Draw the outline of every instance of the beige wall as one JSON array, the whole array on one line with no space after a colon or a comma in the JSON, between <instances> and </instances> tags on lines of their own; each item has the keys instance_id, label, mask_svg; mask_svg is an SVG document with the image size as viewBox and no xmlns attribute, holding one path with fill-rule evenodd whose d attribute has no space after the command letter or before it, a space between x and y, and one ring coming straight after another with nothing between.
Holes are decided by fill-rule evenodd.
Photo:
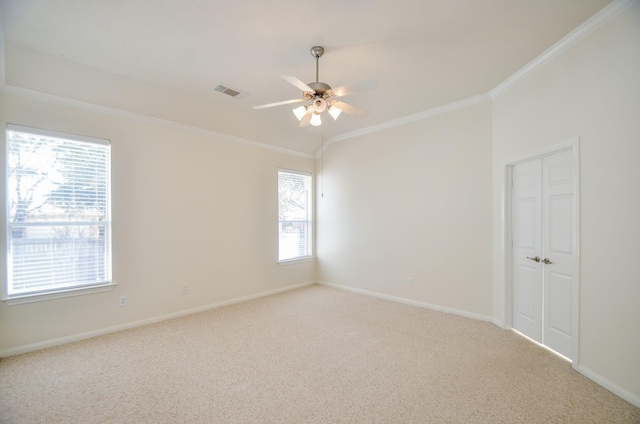
<instances>
[{"instance_id":1,"label":"beige wall","mask_svg":"<svg viewBox=\"0 0 640 424\"><path fill-rule=\"evenodd\" d=\"M323 184L324 197L318 197L318 278L323 281L487 317L492 315L491 199L491 104L486 103L352 139L331 144L324 153L322 174L318 163L318 182ZM413 287L407 285L407 277L414 277Z\"/></svg>"},{"instance_id":2,"label":"beige wall","mask_svg":"<svg viewBox=\"0 0 640 424\"><path fill-rule=\"evenodd\" d=\"M640 402L640 233L640 3L636 5L581 41L494 100L493 128L495 267L495 318L503 320L503 294L500 207L503 180L501 165L503 161L580 136L580 250L581 254L580 279L580 336L579 369L594 373L625 390Z\"/></svg>"},{"instance_id":3,"label":"beige wall","mask_svg":"<svg viewBox=\"0 0 640 424\"><path fill-rule=\"evenodd\" d=\"M0 126L5 129L7 122L26 126L109 139L112 143L113 280L119 285L110 292L11 306L0 301L0 352L30 344L121 325L315 280L315 261L283 266L277 266L277 169L281 167L313 172L314 159L297 157L185 132L103 115L73 108L0 95ZM0 141L0 167L5 168L4 129ZM128 307L118 307L119 295L128 295ZM1 196L0 215L4 221L6 196ZM182 286L190 286L190 295L182 295ZM6 275L5 261L1 261L0 275ZM0 186L4 187L5 174L0 172ZM271 270L277 270L277 278L271 278ZM5 246L3 230L1 249Z\"/></svg>"}]
</instances>

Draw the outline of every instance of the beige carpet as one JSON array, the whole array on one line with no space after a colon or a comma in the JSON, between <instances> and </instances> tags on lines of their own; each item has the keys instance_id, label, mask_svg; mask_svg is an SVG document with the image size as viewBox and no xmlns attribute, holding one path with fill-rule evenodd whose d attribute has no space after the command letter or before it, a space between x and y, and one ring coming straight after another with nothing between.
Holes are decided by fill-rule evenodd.
<instances>
[{"instance_id":1,"label":"beige carpet","mask_svg":"<svg viewBox=\"0 0 640 424\"><path fill-rule=\"evenodd\" d=\"M640 410L572 370L568 363L510 332L498 329L494 325L320 286L310 287L135 329L0 360L0 423L15 423L413 423L640 423Z\"/></svg>"}]
</instances>

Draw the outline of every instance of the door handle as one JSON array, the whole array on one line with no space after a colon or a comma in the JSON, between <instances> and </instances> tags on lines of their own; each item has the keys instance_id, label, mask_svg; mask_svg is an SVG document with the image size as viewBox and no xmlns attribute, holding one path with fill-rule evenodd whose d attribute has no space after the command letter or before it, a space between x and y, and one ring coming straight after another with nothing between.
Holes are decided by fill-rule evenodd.
<instances>
[{"instance_id":1,"label":"door handle","mask_svg":"<svg viewBox=\"0 0 640 424\"><path fill-rule=\"evenodd\" d=\"M539 256L537 256L533 258L531 257L525 257L528 259L532 260L536 262L540 262L541 260Z\"/></svg>"},{"instance_id":2,"label":"door handle","mask_svg":"<svg viewBox=\"0 0 640 424\"><path fill-rule=\"evenodd\" d=\"M541 261L545 264L553 264L553 262L552 262L547 258L545 258L545 259Z\"/></svg>"}]
</instances>

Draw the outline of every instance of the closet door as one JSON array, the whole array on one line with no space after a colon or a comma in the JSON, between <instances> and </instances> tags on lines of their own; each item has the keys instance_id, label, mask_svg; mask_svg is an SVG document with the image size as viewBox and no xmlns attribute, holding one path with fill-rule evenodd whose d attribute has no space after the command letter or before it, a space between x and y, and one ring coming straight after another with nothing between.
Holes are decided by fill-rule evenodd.
<instances>
[{"instance_id":1,"label":"closet door","mask_svg":"<svg viewBox=\"0 0 640 424\"><path fill-rule=\"evenodd\" d=\"M577 251L575 241L577 206L575 200L574 185L573 152L565 151L519 164L513 167L513 190L512 194L513 222L513 328L534 340L571 359L573 355L572 314L575 285L575 268Z\"/></svg>"},{"instance_id":2,"label":"closet door","mask_svg":"<svg viewBox=\"0 0 640 424\"><path fill-rule=\"evenodd\" d=\"M544 314L543 343L555 351L571 359L573 350L572 333L572 304L574 285L574 258L576 254L575 238L576 224L576 208L574 190L572 152L568 151L543 158L543 248L543 272Z\"/></svg>"},{"instance_id":3,"label":"closet door","mask_svg":"<svg viewBox=\"0 0 640 424\"><path fill-rule=\"evenodd\" d=\"M514 255L513 294L513 328L538 342L542 343L542 266L540 257L542 248L541 235L542 210L541 187L541 159L536 159L513 167L513 218L514 228L513 251Z\"/></svg>"}]
</instances>

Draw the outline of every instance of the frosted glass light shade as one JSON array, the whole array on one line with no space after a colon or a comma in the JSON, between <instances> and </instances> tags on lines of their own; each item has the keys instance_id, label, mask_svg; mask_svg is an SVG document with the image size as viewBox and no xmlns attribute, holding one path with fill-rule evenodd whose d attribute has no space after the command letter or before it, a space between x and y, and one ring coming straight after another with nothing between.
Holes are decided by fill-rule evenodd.
<instances>
[{"instance_id":1,"label":"frosted glass light shade","mask_svg":"<svg viewBox=\"0 0 640 424\"><path fill-rule=\"evenodd\" d=\"M307 109L306 106L301 106L292 110L297 119L300 121L306 113Z\"/></svg>"},{"instance_id":2,"label":"frosted glass light shade","mask_svg":"<svg viewBox=\"0 0 640 424\"><path fill-rule=\"evenodd\" d=\"M310 123L313 126L320 126L322 123L321 119L320 114L317 114L315 112L311 118Z\"/></svg>"},{"instance_id":3,"label":"frosted glass light shade","mask_svg":"<svg viewBox=\"0 0 640 424\"><path fill-rule=\"evenodd\" d=\"M336 106L330 106L328 111L331 116L332 116L334 120L337 120L342 111L341 109Z\"/></svg>"}]
</instances>

